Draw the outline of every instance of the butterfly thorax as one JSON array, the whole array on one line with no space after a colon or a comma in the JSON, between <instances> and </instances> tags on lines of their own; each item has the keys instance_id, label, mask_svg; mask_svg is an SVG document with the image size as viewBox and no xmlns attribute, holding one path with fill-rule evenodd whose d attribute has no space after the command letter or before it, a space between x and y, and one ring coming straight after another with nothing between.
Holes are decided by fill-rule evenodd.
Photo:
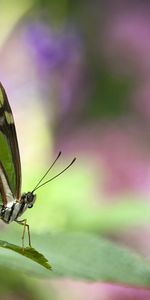
<instances>
[{"instance_id":1,"label":"butterfly thorax","mask_svg":"<svg viewBox=\"0 0 150 300\"><path fill-rule=\"evenodd\" d=\"M21 197L20 201L15 200L8 203L7 204L6 206L2 206L0 212L0 218L6 223L11 223L12 221L16 221L18 218L19 217L25 212L27 208L32 208L33 205L36 199L36 195L35 195L31 192L27 192L29 193L24 193Z\"/></svg>"}]
</instances>

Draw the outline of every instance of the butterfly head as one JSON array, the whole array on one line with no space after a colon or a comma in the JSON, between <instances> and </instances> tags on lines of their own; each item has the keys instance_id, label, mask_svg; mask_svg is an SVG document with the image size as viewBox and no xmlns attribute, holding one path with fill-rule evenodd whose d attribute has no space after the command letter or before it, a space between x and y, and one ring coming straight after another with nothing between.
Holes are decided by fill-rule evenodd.
<instances>
[{"instance_id":1,"label":"butterfly head","mask_svg":"<svg viewBox=\"0 0 150 300\"><path fill-rule=\"evenodd\" d=\"M36 196L37 195L33 194L33 192L26 192L28 193L24 193L21 197L21 201L25 203L26 205L27 203L28 208L32 208L36 200Z\"/></svg>"}]
</instances>

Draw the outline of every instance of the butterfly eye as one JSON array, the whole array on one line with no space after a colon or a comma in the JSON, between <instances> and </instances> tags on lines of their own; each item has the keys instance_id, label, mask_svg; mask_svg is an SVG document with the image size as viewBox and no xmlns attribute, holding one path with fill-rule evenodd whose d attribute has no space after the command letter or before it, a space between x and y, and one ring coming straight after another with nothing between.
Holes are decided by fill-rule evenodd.
<instances>
[{"instance_id":1,"label":"butterfly eye","mask_svg":"<svg viewBox=\"0 0 150 300\"><path fill-rule=\"evenodd\" d=\"M28 207L28 208L32 208L33 206L33 204L29 204Z\"/></svg>"},{"instance_id":2,"label":"butterfly eye","mask_svg":"<svg viewBox=\"0 0 150 300\"><path fill-rule=\"evenodd\" d=\"M27 203L31 203L33 201L34 197L34 195L30 192L29 191L26 195Z\"/></svg>"}]
</instances>

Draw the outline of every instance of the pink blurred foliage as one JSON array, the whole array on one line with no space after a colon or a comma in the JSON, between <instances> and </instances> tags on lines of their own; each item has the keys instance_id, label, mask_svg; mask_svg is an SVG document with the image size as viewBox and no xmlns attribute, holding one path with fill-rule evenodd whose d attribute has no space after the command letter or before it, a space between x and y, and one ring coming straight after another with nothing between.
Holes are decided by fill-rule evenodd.
<instances>
[{"instance_id":1,"label":"pink blurred foliage","mask_svg":"<svg viewBox=\"0 0 150 300\"><path fill-rule=\"evenodd\" d=\"M149 86L150 80L150 41L149 37L150 27L150 12L144 7L133 5L132 10L129 1L127 5L114 6L112 12L109 8L109 12L105 19L102 37L98 39L100 42L99 46L102 57L113 73L117 73L121 76L126 76L133 79L132 91L129 96L130 104L130 113L120 117L118 123L106 121L104 125L99 120L99 124L89 123L83 128L78 123L75 129L70 127L70 120L73 116L72 112L63 119L63 124L66 124L66 130L58 138L56 147L59 149L65 147L65 152L70 151L80 157L80 155L85 157L95 165L97 178L99 178L98 171L98 166L104 165L106 172L104 191L110 195L125 192L134 192L149 197L150 192L149 188L150 184L149 133L150 107L150 90ZM80 98L76 97L72 103L74 108L75 107L81 110L83 106L79 102ZM68 71L68 78L73 78Z\"/></svg>"},{"instance_id":2,"label":"pink blurred foliage","mask_svg":"<svg viewBox=\"0 0 150 300\"><path fill-rule=\"evenodd\" d=\"M120 71L127 71L128 75L133 69L134 75L137 75L137 78L142 78L146 73L150 75L150 62L149 58L150 48L150 42L149 37L150 25L149 12L145 10L139 10L136 6L134 10L130 10L130 7L122 10L117 10L111 14L106 22L103 33L104 43L104 47L105 53L111 60L115 58L119 62L116 65L116 61L112 61L114 68L118 69L119 66L122 66ZM137 73L134 72L137 71Z\"/></svg>"},{"instance_id":3,"label":"pink blurred foliage","mask_svg":"<svg viewBox=\"0 0 150 300\"><path fill-rule=\"evenodd\" d=\"M99 300L97 299L106 300L149 300L150 298L150 290L142 288L127 287L113 284L101 283L92 283L84 282L80 281L80 282L67 279L61 281L57 280L52 282L52 286L58 291L60 300L69 299L74 299L79 300L83 299L90 300Z\"/></svg>"},{"instance_id":4,"label":"pink blurred foliage","mask_svg":"<svg viewBox=\"0 0 150 300\"><path fill-rule=\"evenodd\" d=\"M104 189L105 193L112 195L124 192L133 192L149 197L150 175L150 168L149 151L147 147L143 145L141 134L141 129L131 124L131 129L129 124L124 126L119 123L108 123L107 126L94 125L77 130L66 137L64 136L58 141L57 148L61 147L65 153L76 153L77 157L86 159L86 157L90 164L92 157L92 162L95 167L95 172L97 180L97 186L99 186L99 180L101 180L100 172L102 165L106 171L105 174Z\"/></svg>"},{"instance_id":5,"label":"pink blurred foliage","mask_svg":"<svg viewBox=\"0 0 150 300\"><path fill-rule=\"evenodd\" d=\"M70 151L79 155L87 156L87 160L92 160L98 173L98 167L101 163L105 166L107 175L105 181L105 193L114 194L132 191L140 194L149 197L150 175L149 142L149 130L150 110L150 90L149 86L150 80L150 41L149 37L150 27L150 14L148 10L135 5L132 9L128 4L118 8L115 4L113 8L106 17L103 29L102 38L99 38L102 58L105 58L105 63L109 65L113 72L117 72L121 76L128 76L128 78L132 78L134 83L132 88L132 92L129 97L130 101L130 114L126 115L117 123L106 122L104 126L99 122L95 127L95 124L88 124L86 127L73 130L70 128L70 134L63 133L56 145L60 145L65 148L65 152ZM69 114L67 120L69 125Z\"/></svg>"},{"instance_id":6,"label":"pink blurred foliage","mask_svg":"<svg viewBox=\"0 0 150 300\"><path fill-rule=\"evenodd\" d=\"M139 140L138 127L137 130L137 137L134 131L129 131L125 128L120 129L119 126L117 127L107 129L102 139L103 141L101 147L102 155L105 161L106 167L109 172L108 180L106 186L107 190L111 193L132 191L140 193L142 195L148 193L149 195L150 175L150 163L148 155Z\"/></svg>"},{"instance_id":7,"label":"pink blurred foliage","mask_svg":"<svg viewBox=\"0 0 150 300\"><path fill-rule=\"evenodd\" d=\"M149 122L150 118L150 91L149 87L150 83L150 41L149 37L150 27L150 11L145 7L142 9L135 5L133 10L132 8L131 10L130 5L119 10L116 8L109 16L109 20L107 19L104 27L103 38L103 55L105 56L107 64L116 72L120 74L120 76L125 75L132 79L134 83L134 87L130 98L134 111L140 113L144 120Z\"/></svg>"}]
</instances>

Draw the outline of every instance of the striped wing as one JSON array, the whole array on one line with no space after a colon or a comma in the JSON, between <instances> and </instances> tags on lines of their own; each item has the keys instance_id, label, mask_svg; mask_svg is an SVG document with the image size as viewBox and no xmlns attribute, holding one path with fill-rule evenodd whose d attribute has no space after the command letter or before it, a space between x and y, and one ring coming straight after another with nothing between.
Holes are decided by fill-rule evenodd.
<instances>
[{"instance_id":1,"label":"striped wing","mask_svg":"<svg viewBox=\"0 0 150 300\"><path fill-rule=\"evenodd\" d=\"M19 151L16 133L14 121L11 109L8 100L6 93L1 83L0 84L0 171L4 173L8 185L14 198L18 200L20 199L21 179L21 168ZM5 189L1 176L0 178L0 198L2 204L3 202L3 206L7 204L7 198L5 194Z\"/></svg>"}]
</instances>

